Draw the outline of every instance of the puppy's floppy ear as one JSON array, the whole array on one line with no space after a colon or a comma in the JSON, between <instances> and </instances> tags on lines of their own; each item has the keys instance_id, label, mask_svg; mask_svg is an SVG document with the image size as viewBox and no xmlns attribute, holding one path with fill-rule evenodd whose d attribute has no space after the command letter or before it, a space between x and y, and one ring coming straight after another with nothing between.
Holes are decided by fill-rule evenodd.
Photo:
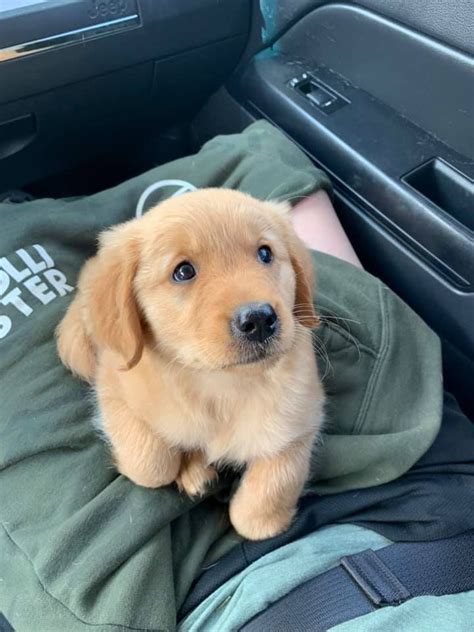
<instances>
[{"instance_id":1,"label":"puppy's floppy ear","mask_svg":"<svg viewBox=\"0 0 474 632\"><path fill-rule=\"evenodd\" d=\"M96 346L109 348L119 354L124 361L123 370L133 368L140 360L143 350L143 327L134 290L134 278L138 267L139 251L139 242L133 221L107 231L101 235L99 251L93 273L89 277L85 292L92 336Z\"/></svg>"},{"instance_id":2,"label":"puppy's floppy ear","mask_svg":"<svg viewBox=\"0 0 474 632\"><path fill-rule=\"evenodd\" d=\"M320 323L320 321L314 307L313 300L313 288L314 278L312 262L309 252L304 244L294 232L293 228L290 228L293 234L290 238L290 258L295 273L296 281L295 303L294 310L297 319L301 324L310 329L317 327Z\"/></svg>"},{"instance_id":3,"label":"puppy's floppy ear","mask_svg":"<svg viewBox=\"0 0 474 632\"><path fill-rule=\"evenodd\" d=\"M286 240L292 266L294 270L296 281L296 286L294 312L297 319L304 326L311 329L317 327L320 323L319 319L314 307L313 300L313 291L314 277L312 261L308 250L296 233L292 225L289 211L291 208L289 204L285 203L278 203L271 206L280 214L284 216Z\"/></svg>"}]
</instances>

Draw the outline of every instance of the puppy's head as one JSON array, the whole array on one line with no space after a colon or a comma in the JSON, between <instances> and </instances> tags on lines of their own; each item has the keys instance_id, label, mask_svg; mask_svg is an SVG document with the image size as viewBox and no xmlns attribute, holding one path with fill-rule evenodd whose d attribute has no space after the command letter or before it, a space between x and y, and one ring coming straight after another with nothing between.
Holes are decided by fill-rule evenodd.
<instances>
[{"instance_id":1,"label":"puppy's head","mask_svg":"<svg viewBox=\"0 0 474 632\"><path fill-rule=\"evenodd\" d=\"M318 323L312 300L312 265L307 251L292 229L285 205L263 202L241 193L229 190L208 189L187 194L164 202L140 218L103 233L96 265L87 289L92 335L97 345L108 347L120 355L127 369L139 362L145 341L166 358L190 367L213 370L230 368L275 359L292 347L298 326L313 327Z\"/></svg>"}]
</instances>

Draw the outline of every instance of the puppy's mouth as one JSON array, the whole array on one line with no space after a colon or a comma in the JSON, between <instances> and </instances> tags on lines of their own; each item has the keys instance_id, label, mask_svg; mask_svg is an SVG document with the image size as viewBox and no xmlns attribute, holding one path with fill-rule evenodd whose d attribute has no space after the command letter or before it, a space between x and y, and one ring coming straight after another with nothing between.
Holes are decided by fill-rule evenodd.
<instances>
[{"instance_id":1,"label":"puppy's mouth","mask_svg":"<svg viewBox=\"0 0 474 632\"><path fill-rule=\"evenodd\" d=\"M278 339L274 340L275 341L250 344L238 344L236 351L237 358L235 362L229 364L224 368L230 368L234 367L261 364L270 364L274 362L284 353L284 349L282 349Z\"/></svg>"}]
</instances>

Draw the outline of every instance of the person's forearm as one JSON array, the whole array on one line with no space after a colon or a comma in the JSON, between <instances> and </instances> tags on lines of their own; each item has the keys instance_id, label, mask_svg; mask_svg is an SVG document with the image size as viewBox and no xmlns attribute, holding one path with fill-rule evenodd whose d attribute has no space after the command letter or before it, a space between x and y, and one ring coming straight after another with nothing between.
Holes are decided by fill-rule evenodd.
<instances>
[{"instance_id":1,"label":"person's forearm","mask_svg":"<svg viewBox=\"0 0 474 632\"><path fill-rule=\"evenodd\" d=\"M293 224L297 233L309 248L327 253L344 260L358 267L363 268L339 220L329 197L323 189L300 201L294 208L292 212Z\"/></svg>"}]
</instances>

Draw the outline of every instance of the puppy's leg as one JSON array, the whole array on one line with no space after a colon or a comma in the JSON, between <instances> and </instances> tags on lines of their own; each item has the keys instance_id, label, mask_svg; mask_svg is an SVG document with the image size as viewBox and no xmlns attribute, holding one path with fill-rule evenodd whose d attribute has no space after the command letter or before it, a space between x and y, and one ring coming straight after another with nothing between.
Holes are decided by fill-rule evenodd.
<instances>
[{"instance_id":1,"label":"puppy's leg","mask_svg":"<svg viewBox=\"0 0 474 632\"><path fill-rule=\"evenodd\" d=\"M111 444L114 458L118 471L137 484L149 488L157 488L171 484L176 478L180 469L181 455L170 448L157 434L153 433L147 424L136 416L122 400L99 395L101 407L103 429Z\"/></svg>"},{"instance_id":2,"label":"puppy's leg","mask_svg":"<svg viewBox=\"0 0 474 632\"><path fill-rule=\"evenodd\" d=\"M203 495L206 489L207 484L211 482L217 478L217 472L212 466L208 465L204 453L199 450L187 454L183 457L180 471L176 482L180 491L185 493L191 497Z\"/></svg>"},{"instance_id":3,"label":"puppy's leg","mask_svg":"<svg viewBox=\"0 0 474 632\"><path fill-rule=\"evenodd\" d=\"M308 436L291 445L284 451L270 458L258 459L249 464L237 491L231 501L230 508L230 518L234 527L239 534L251 540L260 540L275 536L283 532L288 528L295 513L297 502L309 473L309 465L313 436Z\"/></svg>"}]
</instances>

